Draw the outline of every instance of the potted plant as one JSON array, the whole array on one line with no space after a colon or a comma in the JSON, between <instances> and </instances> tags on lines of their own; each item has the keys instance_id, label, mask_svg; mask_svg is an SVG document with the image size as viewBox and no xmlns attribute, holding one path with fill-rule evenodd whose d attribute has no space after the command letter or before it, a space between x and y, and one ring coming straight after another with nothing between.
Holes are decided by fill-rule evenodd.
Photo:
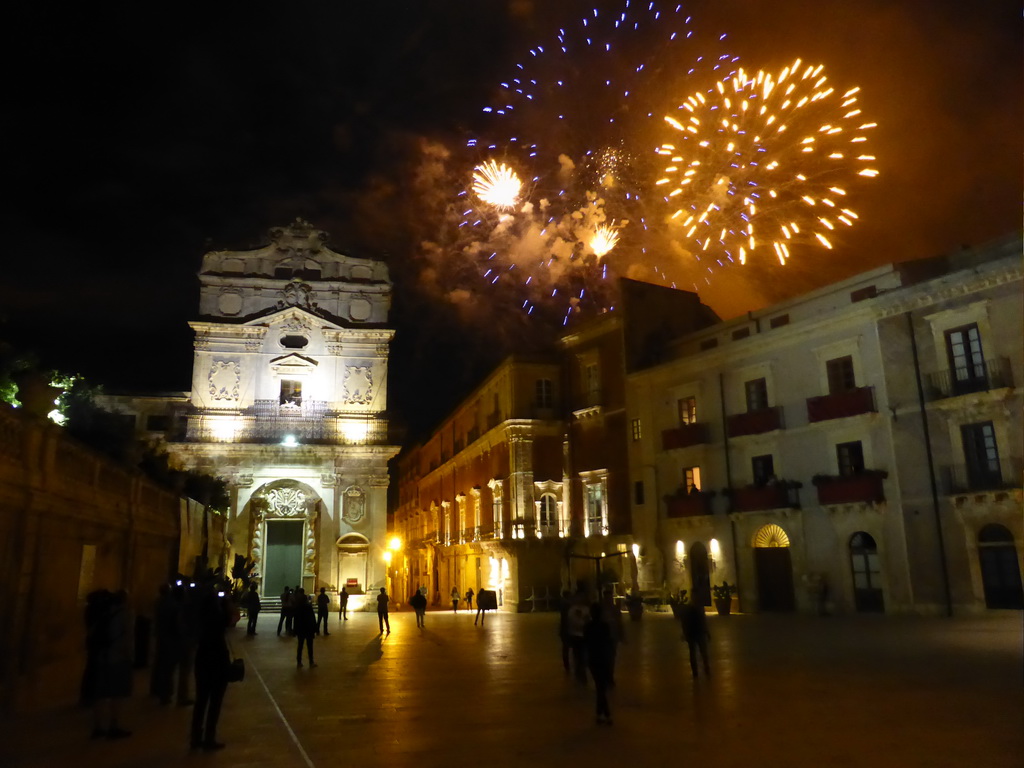
<instances>
[{"instance_id":1,"label":"potted plant","mask_svg":"<svg viewBox=\"0 0 1024 768\"><path fill-rule=\"evenodd\" d=\"M719 615L729 615L731 611L732 597L737 591L737 587L725 581L720 585L712 585L712 592L716 609Z\"/></svg>"}]
</instances>

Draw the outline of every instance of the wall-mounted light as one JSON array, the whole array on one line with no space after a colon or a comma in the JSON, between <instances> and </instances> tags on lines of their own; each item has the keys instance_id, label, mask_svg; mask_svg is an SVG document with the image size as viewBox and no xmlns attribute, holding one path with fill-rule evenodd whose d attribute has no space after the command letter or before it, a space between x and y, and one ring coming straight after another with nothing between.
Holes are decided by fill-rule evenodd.
<instances>
[{"instance_id":1,"label":"wall-mounted light","mask_svg":"<svg viewBox=\"0 0 1024 768\"><path fill-rule=\"evenodd\" d=\"M386 549L383 555L383 559L386 565L390 566L392 561L392 551Z\"/></svg>"},{"instance_id":2,"label":"wall-mounted light","mask_svg":"<svg viewBox=\"0 0 1024 768\"><path fill-rule=\"evenodd\" d=\"M684 541L678 539L675 545L675 559L681 568L685 568L686 560L686 550Z\"/></svg>"},{"instance_id":3,"label":"wall-mounted light","mask_svg":"<svg viewBox=\"0 0 1024 768\"><path fill-rule=\"evenodd\" d=\"M721 555L720 545L716 538L712 538L709 543L710 549L710 566L712 570L716 568Z\"/></svg>"},{"instance_id":4,"label":"wall-mounted light","mask_svg":"<svg viewBox=\"0 0 1024 768\"><path fill-rule=\"evenodd\" d=\"M240 421L235 418L213 418L211 426L211 432L213 437L218 441L233 442L236 438L241 426Z\"/></svg>"},{"instance_id":5,"label":"wall-mounted light","mask_svg":"<svg viewBox=\"0 0 1024 768\"><path fill-rule=\"evenodd\" d=\"M295 447L299 445L299 444L295 436L290 434L284 436L280 444L285 447Z\"/></svg>"},{"instance_id":6,"label":"wall-mounted light","mask_svg":"<svg viewBox=\"0 0 1024 768\"><path fill-rule=\"evenodd\" d=\"M631 548L633 556L636 560L640 558L641 550L640 545L636 543L633 543Z\"/></svg>"},{"instance_id":7,"label":"wall-mounted light","mask_svg":"<svg viewBox=\"0 0 1024 768\"><path fill-rule=\"evenodd\" d=\"M345 440L352 443L366 443L369 435L369 422L365 419L347 419L339 419L338 424L339 431Z\"/></svg>"}]
</instances>

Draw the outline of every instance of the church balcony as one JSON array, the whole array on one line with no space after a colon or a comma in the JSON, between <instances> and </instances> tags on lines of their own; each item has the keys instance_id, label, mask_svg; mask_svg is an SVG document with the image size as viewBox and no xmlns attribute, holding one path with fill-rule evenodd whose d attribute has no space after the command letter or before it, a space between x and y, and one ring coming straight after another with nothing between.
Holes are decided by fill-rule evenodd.
<instances>
[{"instance_id":1,"label":"church balcony","mask_svg":"<svg viewBox=\"0 0 1024 768\"><path fill-rule=\"evenodd\" d=\"M253 406L240 412L204 411L188 414L185 442L211 442L297 445L302 444L352 445L367 444L387 444L389 440L388 420L363 415L328 410L325 402L305 401L300 408L280 405L277 401L257 401Z\"/></svg>"},{"instance_id":2,"label":"church balcony","mask_svg":"<svg viewBox=\"0 0 1024 768\"><path fill-rule=\"evenodd\" d=\"M684 448L709 442L707 424L701 423L693 423L662 431L662 449L666 451L679 448Z\"/></svg>"}]
</instances>

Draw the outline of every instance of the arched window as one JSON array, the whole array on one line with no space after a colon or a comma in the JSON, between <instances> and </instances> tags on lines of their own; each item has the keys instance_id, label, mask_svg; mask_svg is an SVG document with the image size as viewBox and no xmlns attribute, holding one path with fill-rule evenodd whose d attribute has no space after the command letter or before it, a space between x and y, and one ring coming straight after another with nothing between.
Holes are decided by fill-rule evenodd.
<instances>
[{"instance_id":1,"label":"arched window","mask_svg":"<svg viewBox=\"0 0 1024 768\"><path fill-rule=\"evenodd\" d=\"M1024 609L1024 594L1017 552L1011 531L1001 524L987 524L978 533L978 554L986 605L989 609Z\"/></svg>"},{"instance_id":2,"label":"arched window","mask_svg":"<svg viewBox=\"0 0 1024 768\"><path fill-rule=\"evenodd\" d=\"M555 495L550 493L545 493L540 498L538 505L538 532L544 536L552 536L557 535L558 531L557 510L557 501Z\"/></svg>"},{"instance_id":3,"label":"arched window","mask_svg":"<svg viewBox=\"0 0 1024 768\"><path fill-rule=\"evenodd\" d=\"M880 562L874 537L865 532L857 532L851 537L849 545L854 591L855 604L857 612L884 612L884 603Z\"/></svg>"}]
</instances>

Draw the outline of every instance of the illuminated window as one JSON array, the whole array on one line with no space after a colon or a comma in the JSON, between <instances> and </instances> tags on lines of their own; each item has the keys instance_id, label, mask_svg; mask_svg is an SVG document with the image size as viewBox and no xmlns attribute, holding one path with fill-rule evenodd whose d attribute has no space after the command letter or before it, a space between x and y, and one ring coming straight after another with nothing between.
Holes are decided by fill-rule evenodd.
<instances>
[{"instance_id":1,"label":"illuminated window","mask_svg":"<svg viewBox=\"0 0 1024 768\"><path fill-rule=\"evenodd\" d=\"M642 437L641 420L639 419L633 419L631 423L632 436L632 440L636 442L640 441Z\"/></svg>"},{"instance_id":2,"label":"illuminated window","mask_svg":"<svg viewBox=\"0 0 1024 768\"><path fill-rule=\"evenodd\" d=\"M504 533L503 524L503 484L501 480L494 479L489 482L492 496L492 508L493 530L494 538L498 539L503 538Z\"/></svg>"},{"instance_id":3,"label":"illuminated window","mask_svg":"<svg viewBox=\"0 0 1024 768\"><path fill-rule=\"evenodd\" d=\"M552 494L548 493L542 495L538 504L538 531L543 535L556 535L558 527L557 514L557 502L556 497Z\"/></svg>"},{"instance_id":4,"label":"illuminated window","mask_svg":"<svg viewBox=\"0 0 1024 768\"><path fill-rule=\"evenodd\" d=\"M586 519L585 536L598 535L604 536L608 534L608 523L603 482L586 484Z\"/></svg>"},{"instance_id":5,"label":"illuminated window","mask_svg":"<svg viewBox=\"0 0 1024 768\"><path fill-rule=\"evenodd\" d=\"M695 397L688 397L677 400L679 423L682 425L691 425L697 423L697 406Z\"/></svg>"},{"instance_id":6,"label":"illuminated window","mask_svg":"<svg viewBox=\"0 0 1024 768\"><path fill-rule=\"evenodd\" d=\"M984 363L979 330L976 323L947 331L946 336L947 350L955 393L960 394L987 389L986 367Z\"/></svg>"},{"instance_id":7,"label":"illuminated window","mask_svg":"<svg viewBox=\"0 0 1024 768\"><path fill-rule=\"evenodd\" d=\"M971 489L992 489L1001 487L1002 479L999 454L993 424L989 421L960 426L968 482Z\"/></svg>"},{"instance_id":8,"label":"illuminated window","mask_svg":"<svg viewBox=\"0 0 1024 768\"><path fill-rule=\"evenodd\" d=\"M700 468L698 466L688 467L683 469L683 485L686 492L689 493L697 492L701 490Z\"/></svg>"},{"instance_id":9,"label":"illuminated window","mask_svg":"<svg viewBox=\"0 0 1024 768\"><path fill-rule=\"evenodd\" d=\"M293 405L300 406L302 402L302 381L283 379L280 386L280 404L285 405Z\"/></svg>"}]
</instances>

